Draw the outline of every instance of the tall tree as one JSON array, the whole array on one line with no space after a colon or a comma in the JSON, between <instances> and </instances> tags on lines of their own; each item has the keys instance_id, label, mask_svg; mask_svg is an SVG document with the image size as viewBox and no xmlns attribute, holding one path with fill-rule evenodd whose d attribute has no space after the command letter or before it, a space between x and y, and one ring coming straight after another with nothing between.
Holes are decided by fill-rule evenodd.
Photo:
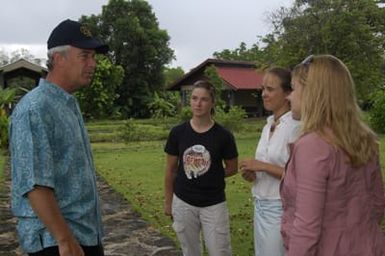
<instances>
[{"instance_id":1,"label":"tall tree","mask_svg":"<svg viewBox=\"0 0 385 256\"><path fill-rule=\"evenodd\" d=\"M0 66L6 65L10 63L14 62L22 58L38 65L42 65L42 64L44 60L39 58L37 58L32 54L30 53L28 49L22 48L20 48L13 51L8 54L9 53L3 50L0 50Z\"/></svg>"},{"instance_id":2,"label":"tall tree","mask_svg":"<svg viewBox=\"0 0 385 256\"><path fill-rule=\"evenodd\" d=\"M9 57L8 55L4 50L0 49L0 66L3 66L9 63Z\"/></svg>"},{"instance_id":3,"label":"tall tree","mask_svg":"<svg viewBox=\"0 0 385 256\"><path fill-rule=\"evenodd\" d=\"M219 52L214 52L213 56L216 58L226 60L247 61L256 62L257 66L262 64L264 57L264 53L262 49L260 47L258 42L254 44L249 48L248 49L246 43L242 42L241 42L239 47L233 50L225 49Z\"/></svg>"},{"instance_id":4,"label":"tall tree","mask_svg":"<svg viewBox=\"0 0 385 256\"><path fill-rule=\"evenodd\" d=\"M84 117L91 119L98 119L110 117L118 117L119 110L114 106L114 102L117 97L116 93L116 89L121 83L123 79L123 68L120 66L113 65L107 57L103 56L97 56L97 60L98 64L94 76L93 80L90 86L83 88L75 93L75 94L79 101Z\"/></svg>"},{"instance_id":5,"label":"tall tree","mask_svg":"<svg viewBox=\"0 0 385 256\"><path fill-rule=\"evenodd\" d=\"M115 64L121 65L124 69L124 79L121 85L117 89L118 96L115 103L120 106L122 113L124 117L144 117L150 115L147 105L152 99L154 91L161 89L164 83L163 67L174 58L173 52L169 47L169 37L166 31L159 28L158 22L155 15L152 11L152 7L145 1L141 0L110 0L108 4L103 6L101 15L82 16L81 21L90 24L92 30L102 38L109 44L111 51L111 57Z\"/></svg>"},{"instance_id":6,"label":"tall tree","mask_svg":"<svg viewBox=\"0 0 385 256\"><path fill-rule=\"evenodd\" d=\"M20 49L15 50L11 52L10 63L11 63L23 58L24 59L33 62L35 58L28 50L24 48L20 48Z\"/></svg>"},{"instance_id":7,"label":"tall tree","mask_svg":"<svg viewBox=\"0 0 385 256\"><path fill-rule=\"evenodd\" d=\"M381 68L384 64L385 36L385 8L381 8L379 3L384 1L368 0L296 0L292 8L278 10L270 16L275 29L266 39L269 48L274 50L272 57L282 66L292 66L298 63L309 54L321 54L328 53L336 56L347 64L355 80L359 99L363 105L368 102L371 92L380 85L383 78Z\"/></svg>"},{"instance_id":8,"label":"tall tree","mask_svg":"<svg viewBox=\"0 0 385 256\"><path fill-rule=\"evenodd\" d=\"M165 67L164 71L165 81L164 85L164 89L171 84L180 78L184 75L184 72L182 68L178 66L179 67L173 68Z\"/></svg>"}]
</instances>

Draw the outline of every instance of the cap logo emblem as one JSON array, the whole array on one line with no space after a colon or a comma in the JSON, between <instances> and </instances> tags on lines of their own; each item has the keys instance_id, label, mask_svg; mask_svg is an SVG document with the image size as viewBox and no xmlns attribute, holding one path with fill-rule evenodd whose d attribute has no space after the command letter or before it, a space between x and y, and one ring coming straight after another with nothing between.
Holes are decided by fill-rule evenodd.
<instances>
[{"instance_id":1,"label":"cap logo emblem","mask_svg":"<svg viewBox=\"0 0 385 256\"><path fill-rule=\"evenodd\" d=\"M92 33L90 31L86 26L82 25L80 28L80 32L85 36L88 37L92 37Z\"/></svg>"}]
</instances>

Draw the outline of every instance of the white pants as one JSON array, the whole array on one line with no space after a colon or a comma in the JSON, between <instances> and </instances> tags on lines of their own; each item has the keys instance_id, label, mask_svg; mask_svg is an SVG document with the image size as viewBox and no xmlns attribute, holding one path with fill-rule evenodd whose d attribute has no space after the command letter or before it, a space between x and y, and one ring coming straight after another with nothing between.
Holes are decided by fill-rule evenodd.
<instances>
[{"instance_id":1,"label":"white pants","mask_svg":"<svg viewBox=\"0 0 385 256\"><path fill-rule=\"evenodd\" d=\"M231 255L231 248L229 223L228 210L226 202L206 207L196 207L186 203L174 195L172 205L173 223L173 227L176 233L182 249L184 256L201 256L202 251L200 239L201 228L203 234L204 242L210 256L227 256Z\"/></svg>"},{"instance_id":2,"label":"white pants","mask_svg":"<svg viewBox=\"0 0 385 256\"><path fill-rule=\"evenodd\" d=\"M282 205L281 200L261 200L255 199L254 204L254 236L255 256L284 256L284 250L283 243L280 231L281 223L282 209Z\"/></svg>"}]
</instances>

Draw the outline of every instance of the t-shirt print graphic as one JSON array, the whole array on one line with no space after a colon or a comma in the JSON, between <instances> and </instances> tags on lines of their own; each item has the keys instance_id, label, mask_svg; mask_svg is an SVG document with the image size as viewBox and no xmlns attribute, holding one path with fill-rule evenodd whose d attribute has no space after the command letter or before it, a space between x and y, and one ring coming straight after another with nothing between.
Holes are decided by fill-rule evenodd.
<instances>
[{"instance_id":1,"label":"t-shirt print graphic","mask_svg":"<svg viewBox=\"0 0 385 256\"><path fill-rule=\"evenodd\" d=\"M202 175L206 173L209 169L211 164L211 157L209 151L202 145L195 145L191 147L187 149L186 149L183 155L183 161L185 173L188 179L197 178Z\"/></svg>"}]
</instances>

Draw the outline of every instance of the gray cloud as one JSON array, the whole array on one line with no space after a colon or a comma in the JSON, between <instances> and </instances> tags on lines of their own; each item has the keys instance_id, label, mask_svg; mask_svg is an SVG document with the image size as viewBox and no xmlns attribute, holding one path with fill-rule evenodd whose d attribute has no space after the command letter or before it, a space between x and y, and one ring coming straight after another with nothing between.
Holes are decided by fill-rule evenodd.
<instances>
[{"instance_id":1,"label":"gray cloud","mask_svg":"<svg viewBox=\"0 0 385 256\"><path fill-rule=\"evenodd\" d=\"M211 56L213 52L225 49L233 49L239 46L240 42L245 42L249 46L257 41L257 36L266 34L271 29L266 21L266 14L282 6L289 6L294 0L241 0L237 1L231 0L149 0L161 28L166 30L171 38L170 46L175 50L177 59L171 66L181 66L187 71ZM100 14L102 5L108 4L108 0L12 0L2 5L0 19L0 30L3 34L0 38L0 49L13 49L17 47L30 48L32 53L41 57L45 57L45 44L51 30L62 20L69 18L77 20L82 15Z\"/></svg>"}]
</instances>

